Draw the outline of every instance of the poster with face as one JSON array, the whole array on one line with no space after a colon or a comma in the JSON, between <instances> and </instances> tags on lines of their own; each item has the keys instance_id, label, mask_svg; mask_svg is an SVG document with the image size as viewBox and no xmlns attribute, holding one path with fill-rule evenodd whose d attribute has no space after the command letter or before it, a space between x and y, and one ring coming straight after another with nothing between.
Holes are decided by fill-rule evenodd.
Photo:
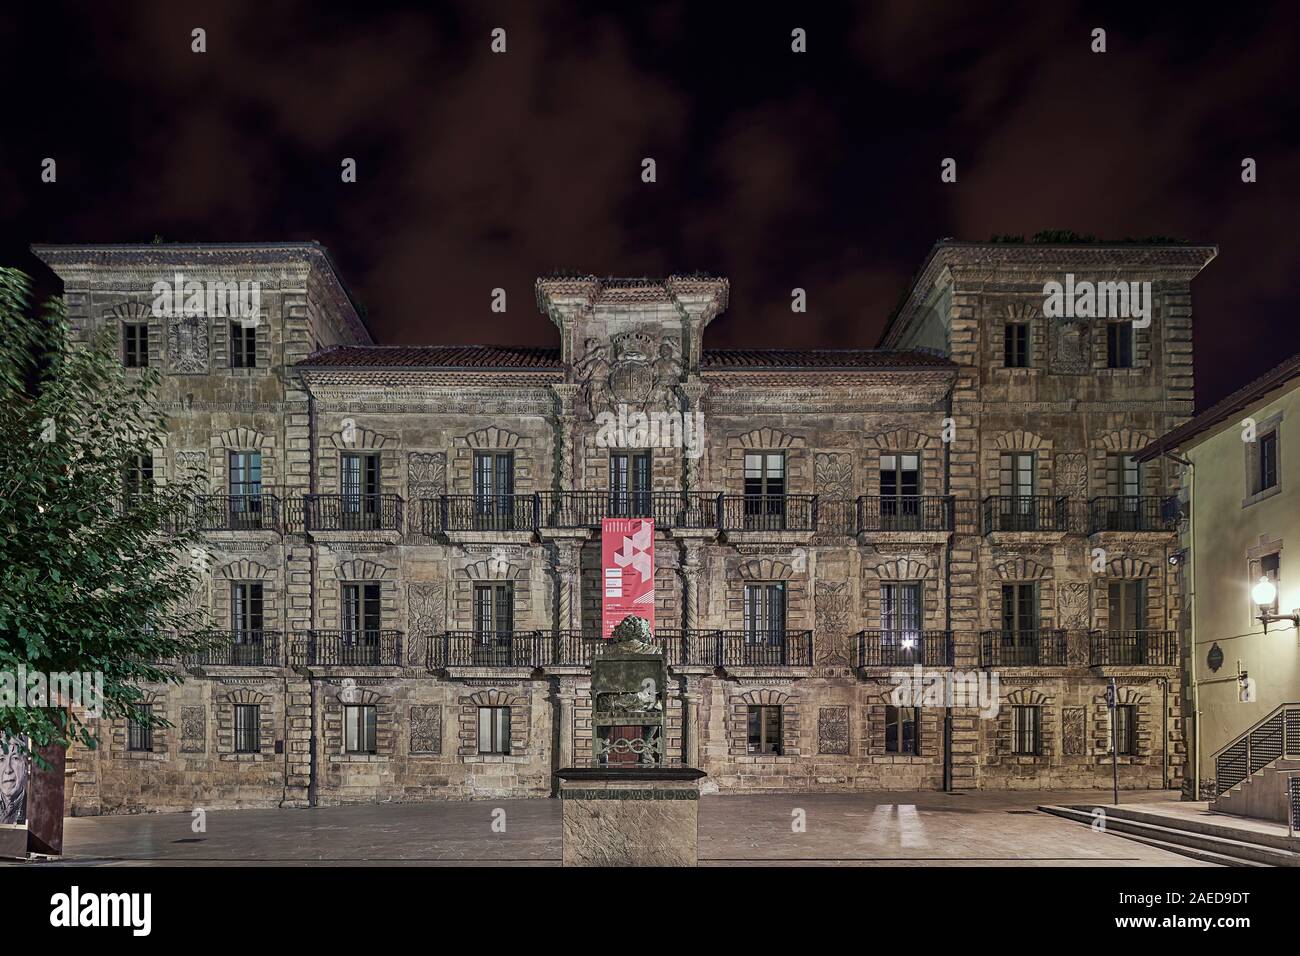
<instances>
[{"instance_id":1,"label":"poster with face","mask_svg":"<svg viewBox=\"0 0 1300 956\"><path fill-rule=\"evenodd\" d=\"M27 794L29 775L29 756L20 743L20 738L3 735L0 739L0 824L13 824L22 825L27 822Z\"/></svg>"}]
</instances>

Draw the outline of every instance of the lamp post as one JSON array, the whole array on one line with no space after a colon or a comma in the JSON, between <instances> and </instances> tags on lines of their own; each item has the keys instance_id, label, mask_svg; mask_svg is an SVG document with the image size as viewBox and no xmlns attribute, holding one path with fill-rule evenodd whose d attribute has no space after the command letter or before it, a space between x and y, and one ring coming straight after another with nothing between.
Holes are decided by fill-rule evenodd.
<instances>
[{"instance_id":1,"label":"lamp post","mask_svg":"<svg viewBox=\"0 0 1300 956\"><path fill-rule=\"evenodd\" d=\"M1267 576L1262 576L1253 588L1251 594L1252 598L1260 610L1257 618L1264 626L1264 633L1267 633L1268 624L1285 621L1300 629L1300 610L1294 610L1289 614L1276 614L1263 610L1272 606L1277 597L1277 587Z\"/></svg>"}]
</instances>

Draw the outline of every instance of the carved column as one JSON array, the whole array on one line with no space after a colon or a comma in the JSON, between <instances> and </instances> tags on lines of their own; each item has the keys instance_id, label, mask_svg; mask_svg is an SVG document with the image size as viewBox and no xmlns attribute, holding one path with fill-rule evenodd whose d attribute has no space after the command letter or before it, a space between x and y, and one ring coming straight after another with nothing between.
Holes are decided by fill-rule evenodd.
<instances>
[{"instance_id":1,"label":"carved column","mask_svg":"<svg viewBox=\"0 0 1300 956\"><path fill-rule=\"evenodd\" d=\"M684 403L684 412L688 419L683 422L683 435L687 433L687 428L693 428L700 413L705 386L697 379L679 384L678 389ZM703 428L697 434L699 441L696 455L692 456L690 448L683 448L684 474L685 491L690 492L701 491L701 464L704 447ZM690 507L694 506L695 502L690 502Z\"/></svg>"},{"instance_id":2,"label":"carved column","mask_svg":"<svg viewBox=\"0 0 1300 956\"><path fill-rule=\"evenodd\" d=\"M679 570L682 577L682 589L684 609L684 627L688 630L695 630L700 628L701 609L700 576L703 569L703 544L697 540L686 540L684 544L684 555Z\"/></svg>"},{"instance_id":3,"label":"carved column","mask_svg":"<svg viewBox=\"0 0 1300 956\"><path fill-rule=\"evenodd\" d=\"M556 628L560 630L573 630L579 627L577 619L580 609L579 543L571 540L562 540L555 543L556 555L555 571L557 586L556 615Z\"/></svg>"},{"instance_id":4,"label":"carved column","mask_svg":"<svg viewBox=\"0 0 1300 956\"><path fill-rule=\"evenodd\" d=\"M558 384L550 386L557 399L556 430L555 434L557 478L556 486L560 490L575 490L577 486L575 476L576 451L575 444L576 420L575 405L581 386L573 384Z\"/></svg>"},{"instance_id":5,"label":"carved column","mask_svg":"<svg viewBox=\"0 0 1300 956\"><path fill-rule=\"evenodd\" d=\"M682 701L683 709L684 750L683 757L686 766L699 768L700 758L700 716L701 694L698 678L686 678Z\"/></svg>"},{"instance_id":6,"label":"carved column","mask_svg":"<svg viewBox=\"0 0 1300 956\"><path fill-rule=\"evenodd\" d=\"M573 708L576 692L573 679L560 679L557 695L558 709L558 722L557 733L558 741L557 758L559 770L573 766Z\"/></svg>"}]
</instances>

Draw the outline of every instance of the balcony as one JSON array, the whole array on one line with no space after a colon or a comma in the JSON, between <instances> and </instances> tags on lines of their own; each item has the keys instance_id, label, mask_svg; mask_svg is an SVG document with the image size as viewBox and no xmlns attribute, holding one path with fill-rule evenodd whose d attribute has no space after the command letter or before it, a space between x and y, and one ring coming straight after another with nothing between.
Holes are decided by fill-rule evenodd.
<instances>
[{"instance_id":1,"label":"balcony","mask_svg":"<svg viewBox=\"0 0 1300 956\"><path fill-rule=\"evenodd\" d=\"M1177 528L1178 512L1177 499L1151 496L1104 496L1090 499L1088 506L1089 532L1094 533L1111 531L1124 532L1156 532L1173 531Z\"/></svg>"},{"instance_id":2,"label":"balcony","mask_svg":"<svg viewBox=\"0 0 1300 956\"><path fill-rule=\"evenodd\" d=\"M540 631L496 631L492 632L452 631L430 637L428 663L430 669L441 669L450 667L531 668L550 665L555 661L555 638Z\"/></svg>"},{"instance_id":3,"label":"balcony","mask_svg":"<svg viewBox=\"0 0 1300 956\"><path fill-rule=\"evenodd\" d=\"M981 666L986 667L1010 667L1065 666L1067 662L1067 631L1060 629L1042 629L1038 630L986 630L981 633Z\"/></svg>"},{"instance_id":4,"label":"balcony","mask_svg":"<svg viewBox=\"0 0 1300 956\"><path fill-rule=\"evenodd\" d=\"M949 496L862 496L857 499L857 532L944 532L953 530L953 498Z\"/></svg>"},{"instance_id":5,"label":"balcony","mask_svg":"<svg viewBox=\"0 0 1300 956\"><path fill-rule=\"evenodd\" d=\"M328 532L401 531L403 527L404 502L400 495L380 494L311 494L303 496L303 517L305 530L309 532Z\"/></svg>"},{"instance_id":6,"label":"balcony","mask_svg":"<svg viewBox=\"0 0 1300 956\"><path fill-rule=\"evenodd\" d=\"M1090 666L1174 666L1178 664L1178 644L1177 631L1144 630L1090 631Z\"/></svg>"},{"instance_id":7,"label":"balcony","mask_svg":"<svg viewBox=\"0 0 1300 956\"><path fill-rule=\"evenodd\" d=\"M537 526L538 499L535 494L512 494L490 495L469 494L465 495L444 495L437 499L424 499L421 521L425 534L440 532L532 532Z\"/></svg>"},{"instance_id":8,"label":"balcony","mask_svg":"<svg viewBox=\"0 0 1300 956\"><path fill-rule=\"evenodd\" d=\"M267 493L201 496L195 499L187 516L188 527L201 532L220 531L278 531L281 526L281 508L279 496Z\"/></svg>"},{"instance_id":9,"label":"balcony","mask_svg":"<svg viewBox=\"0 0 1300 956\"><path fill-rule=\"evenodd\" d=\"M800 532L817 530L818 506L816 495L720 495L721 529L725 531L766 532Z\"/></svg>"},{"instance_id":10,"label":"balcony","mask_svg":"<svg viewBox=\"0 0 1300 956\"><path fill-rule=\"evenodd\" d=\"M208 644L203 649L184 655L183 662L186 667L279 667L284 665L284 650L281 632L265 630L206 631L197 636Z\"/></svg>"},{"instance_id":11,"label":"balcony","mask_svg":"<svg viewBox=\"0 0 1300 956\"><path fill-rule=\"evenodd\" d=\"M484 633L469 631L452 631L430 637L428 663L431 670L452 667L485 668L589 667L602 638L598 632L591 630L551 630L545 631L507 631ZM756 635L738 631L660 628L655 630L655 643L662 647L668 667L812 666L812 631L783 631Z\"/></svg>"},{"instance_id":12,"label":"balcony","mask_svg":"<svg viewBox=\"0 0 1300 956\"><path fill-rule=\"evenodd\" d=\"M888 630L863 630L856 635L853 666L858 669L878 667L910 667L916 665L931 667L952 666L954 654L952 632L948 630L921 630L892 629Z\"/></svg>"},{"instance_id":13,"label":"balcony","mask_svg":"<svg viewBox=\"0 0 1300 956\"><path fill-rule=\"evenodd\" d=\"M983 501L983 530L985 534L992 532L1065 532L1069 530L1069 515L1068 498L1064 496L988 496Z\"/></svg>"},{"instance_id":14,"label":"balcony","mask_svg":"<svg viewBox=\"0 0 1300 956\"><path fill-rule=\"evenodd\" d=\"M719 517L718 494L663 490L643 492L563 491L539 493L538 509L540 527L560 529L597 528L604 518L651 518L657 529L709 529L718 527Z\"/></svg>"},{"instance_id":15,"label":"balcony","mask_svg":"<svg viewBox=\"0 0 1300 956\"><path fill-rule=\"evenodd\" d=\"M294 666L398 666L402 664L402 632L395 630L312 630L298 636L293 647L290 663Z\"/></svg>"}]
</instances>

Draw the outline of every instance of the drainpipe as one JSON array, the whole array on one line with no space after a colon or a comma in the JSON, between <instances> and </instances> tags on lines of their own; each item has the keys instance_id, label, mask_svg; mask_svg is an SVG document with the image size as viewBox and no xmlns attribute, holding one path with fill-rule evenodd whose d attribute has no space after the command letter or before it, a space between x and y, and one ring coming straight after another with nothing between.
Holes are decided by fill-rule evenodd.
<instances>
[{"instance_id":1,"label":"drainpipe","mask_svg":"<svg viewBox=\"0 0 1300 956\"><path fill-rule=\"evenodd\" d=\"M943 758L943 790L947 793L953 792L953 765L952 676L949 670L945 690ZM945 560L945 630L951 635L952 623L951 588L952 577L951 570L953 550L953 538L956 533L956 508L954 500L948 512L953 526L947 540ZM950 469L950 443L944 441L944 493L951 496ZM945 417L952 418L952 390L950 389L945 399ZM952 645L953 659L952 663L955 667L955 639Z\"/></svg>"},{"instance_id":2,"label":"drainpipe","mask_svg":"<svg viewBox=\"0 0 1300 956\"><path fill-rule=\"evenodd\" d=\"M1192 758L1193 785L1192 794L1194 801L1200 801L1200 725L1199 688L1196 672L1195 609L1195 522L1194 489L1195 481L1194 462L1166 451L1163 456L1187 468L1189 480L1188 485L1189 536L1188 557L1188 591L1189 651L1192 704L1192 735L1193 739Z\"/></svg>"}]
</instances>

